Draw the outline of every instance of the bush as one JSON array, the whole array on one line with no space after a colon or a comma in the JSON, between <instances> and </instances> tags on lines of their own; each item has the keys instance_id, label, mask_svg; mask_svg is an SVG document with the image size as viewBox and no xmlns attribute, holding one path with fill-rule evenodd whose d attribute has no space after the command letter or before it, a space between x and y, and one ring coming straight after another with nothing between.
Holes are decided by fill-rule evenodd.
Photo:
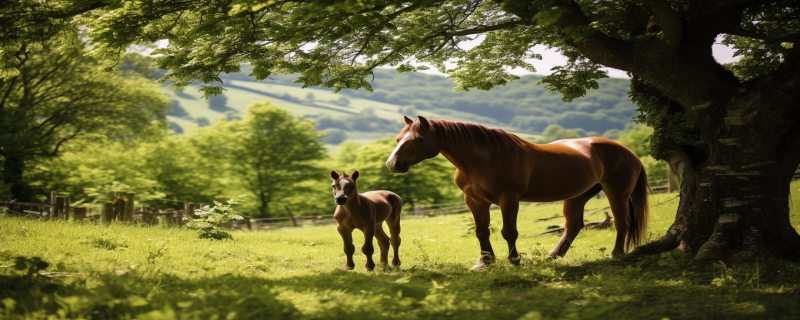
<instances>
[{"instance_id":1,"label":"bush","mask_svg":"<svg viewBox=\"0 0 800 320\"><path fill-rule=\"evenodd\" d=\"M233 239L231 234L220 229L219 225L232 220L243 220L242 216L234 214L231 206L238 203L233 199L229 199L225 205L215 201L215 207L205 206L196 210L195 213L199 218L190 220L186 225L189 229L197 229L199 238L204 239L213 239L217 240L228 239Z\"/></svg>"}]
</instances>

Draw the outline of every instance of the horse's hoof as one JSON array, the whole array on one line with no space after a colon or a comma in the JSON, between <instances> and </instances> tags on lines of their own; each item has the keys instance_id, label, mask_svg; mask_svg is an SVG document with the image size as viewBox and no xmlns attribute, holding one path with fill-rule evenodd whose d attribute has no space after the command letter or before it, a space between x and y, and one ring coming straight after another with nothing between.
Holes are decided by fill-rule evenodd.
<instances>
[{"instance_id":1,"label":"horse's hoof","mask_svg":"<svg viewBox=\"0 0 800 320\"><path fill-rule=\"evenodd\" d=\"M519 266L521 263L521 257L515 257L511 258L510 256L509 261L510 263L515 266Z\"/></svg>"},{"instance_id":2,"label":"horse's hoof","mask_svg":"<svg viewBox=\"0 0 800 320\"><path fill-rule=\"evenodd\" d=\"M351 265L345 264L344 269L347 270L352 270L354 269L354 265Z\"/></svg>"},{"instance_id":3,"label":"horse's hoof","mask_svg":"<svg viewBox=\"0 0 800 320\"><path fill-rule=\"evenodd\" d=\"M470 268L470 271L480 270L487 269L489 266L489 264L488 264L483 261L479 261L479 263Z\"/></svg>"},{"instance_id":4,"label":"horse's hoof","mask_svg":"<svg viewBox=\"0 0 800 320\"><path fill-rule=\"evenodd\" d=\"M375 266L375 264L373 263L371 264L366 264L365 266L368 272L369 271L373 271Z\"/></svg>"},{"instance_id":5,"label":"horse's hoof","mask_svg":"<svg viewBox=\"0 0 800 320\"><path fill-rule=\"evenodd\" d=\"M393 267L398 267L402 264L401 263L398 259L397 261L393 261L392 264Z\"/></svg>"}]
</instances>

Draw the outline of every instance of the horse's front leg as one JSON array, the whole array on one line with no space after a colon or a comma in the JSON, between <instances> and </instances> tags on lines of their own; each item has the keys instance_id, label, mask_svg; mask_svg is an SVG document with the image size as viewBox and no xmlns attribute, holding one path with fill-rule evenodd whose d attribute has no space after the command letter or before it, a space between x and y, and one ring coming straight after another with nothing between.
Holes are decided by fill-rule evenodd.
<instances>
[{"instance_id":1,"label":"horse's front leg","mask_svg":"<svg viewBox=\"0 0 800 320\"><path fill-rule=\"evenodd\" d=\"M374 252L374 248L373 241L375 230L374 231L375 226L369 224L363 228L364 238L365 236L365 241L362 247L362 251L365 255L367 260L365 266L368 271L372 271L375 266L372 256Z\"/></svg>"},{"instance_id":2,"label":"horse's front leg","mask_svg":"<svg viewBox=\"0 0 800 320\"><path fill-rule=\"evenodd\" d=\"M481 252L481 256L477 264L470 269L472 270L484 268L494 261L494 253L490 241L490 230L489 232L490 217L489 210L491 203L486 202L473 198L469 196L465 196L465 201L467 205L472 213L475 225L475 232L480 244Z\"/></svg>"},{"instance_id":3,"label":"horse's front leg","mask_svg":"<svg viewBox=\"0 0 800 320\"><path fill-rule=\"evenodd\" d=\"M519 207L519 196L515 195L501 197L499 203L502 215L503 225L501 232L503 238L507 241L509 253L508 257L511 263L515 265L520 265L520 258L516 246L516 241L518 237L517 223L517 219Z\"/></svg>"},{"instance_id":4,"label":"horse's front leg","mask_svg":"<svg viewBox=\"0 0 800 320\"><path fill-rule=\"evenodd\" d=\"M354 269L353 255L355 251L355 248L353 244L352 238L352 234L353 228L348 228L342 225L338 225L337 229L341 236L343 240L344 247L344 251L347 260L345 266L345 270L350 270Z\"/></svg>"}]
</instances>

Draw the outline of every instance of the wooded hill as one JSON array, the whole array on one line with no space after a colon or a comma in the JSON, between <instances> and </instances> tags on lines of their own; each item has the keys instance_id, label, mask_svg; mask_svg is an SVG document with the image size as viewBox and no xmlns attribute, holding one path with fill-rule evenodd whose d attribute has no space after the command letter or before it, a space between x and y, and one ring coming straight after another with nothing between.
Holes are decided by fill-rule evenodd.
<instances>
[{"instance_id":1,"label":"wooded hill","mask_svg":"<svg viewBox=\"0 0 800 320\"><path fill-rule=\"evenodd\" d=\"M172 101L173 111L168 115L174 131L184 132L191 126L204 126L214 122L221 117L240 118L249 102L267 99L299 116L314 119L317 123L317 129L328 131L327 144L337 144L346 139L366 142L398 132L401 127L403 115L471 121L524 134L539 134L549 125L556 124L566 128L581 128L593 135L613 135L614 131L623 129L635 114L635 107L628 97L629 83L628 79L602 79L598 90L589 91L586 96L569 103L562 102L560 93L548 93L544 85L536 85L542 77L528 74L504 87L497 87L489 91L456 92L454 81L443 76L412 72L399 73L391 69L378 69L371 82L375 92L345 89L335 94L328 88L301 88L300 84L292 83L296 76L274 76L267 80L258 82L247 76L250 70L245 69L240 73L221 75L226 89L223 95L204 100L197 84L177 91L165 86L166 93Z\"/></svg>"}]
</instances>

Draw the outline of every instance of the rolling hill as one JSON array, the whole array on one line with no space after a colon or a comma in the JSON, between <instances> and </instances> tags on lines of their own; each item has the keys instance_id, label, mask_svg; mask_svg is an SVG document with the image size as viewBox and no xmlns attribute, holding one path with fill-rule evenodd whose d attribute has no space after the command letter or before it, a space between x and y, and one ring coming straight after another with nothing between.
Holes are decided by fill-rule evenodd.
<instances>
[{"instance_id":1,"label":"rolling hill","mask_svg":"<svg viewBox=\"0 0 800 320\"><path fill-rule=\"evenodd\" d=\"M603 79L599 90L591 91L584 97L569 103L562 102L558 93L548 93L544 85L535 85L542 77L531 74L504 87L498 87L488 91L453 92L454 82L442 76L419 73L398 73L390 69L376 70L373 81L374 93L363 90L343 90L335 95L328 88L301 88L300 84L293 83L293 76L278 76L258 82L247 76L248 69L239 73L223 75L225 93L205 100L196 84L176 91L165 84L164 91L172 102L174 110L167 115L173 129L180 133L187 132L194 127L209 125L221 118L238 118L245 114L247 106L252 102L266 99L300 116L316 121L317 129L329 132L327 143L333 147L347 138L361 144L380 138L393 136L402 126L402 115L475 122L523 135L537 135L552 123L567 128L581 128L595 135L624 128L635 114L635 107L627 97L628 79Z\"/></svg>"}]
</instances>

